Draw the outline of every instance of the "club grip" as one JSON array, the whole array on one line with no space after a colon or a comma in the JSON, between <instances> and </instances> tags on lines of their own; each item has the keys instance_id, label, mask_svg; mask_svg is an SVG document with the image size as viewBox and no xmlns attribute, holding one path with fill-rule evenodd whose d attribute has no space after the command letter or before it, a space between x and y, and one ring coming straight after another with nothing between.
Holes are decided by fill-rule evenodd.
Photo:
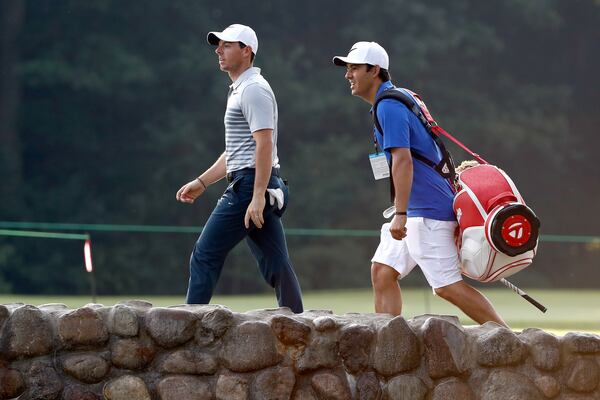
<instances>
[{"instance_id":1,"label":"club grip","mask_svg":"<svg viewBox=\"0 0 600 400\"><path fill-rule=\"evenodd\" d=\"M547 312L547 308L540 303L535 300L528 295L526 294L525 294L521 296L537 308L543 313Z\"/></svg>"}]
</instances>

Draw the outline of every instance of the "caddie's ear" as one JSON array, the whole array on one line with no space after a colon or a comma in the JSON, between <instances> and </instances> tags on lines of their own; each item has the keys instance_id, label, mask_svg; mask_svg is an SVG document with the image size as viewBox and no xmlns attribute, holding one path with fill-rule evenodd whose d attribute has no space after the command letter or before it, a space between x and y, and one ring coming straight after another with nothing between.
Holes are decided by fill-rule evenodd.
<instances>
[{"instance_id":1,"label":"caddie's ear","mask_svg":"<svg viewBox=\"0 0 600 400\"><path fill-rule=\"evenodd\" d=\"M380 66L378 65L374 65L373 68L372 68L368 71L374 78L378 76L380 71Z\"/></svg>"}]
</instances>

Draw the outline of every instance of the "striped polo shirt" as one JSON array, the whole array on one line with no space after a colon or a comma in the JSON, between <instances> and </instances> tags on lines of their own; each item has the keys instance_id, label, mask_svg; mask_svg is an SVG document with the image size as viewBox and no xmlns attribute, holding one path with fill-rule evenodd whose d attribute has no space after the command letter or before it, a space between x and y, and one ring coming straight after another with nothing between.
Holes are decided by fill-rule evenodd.
<instances>
[{"instance_id":1,"label":"striped polo shirt","mask_svg":"<svg viewBox=\"0 0 600 400\"><path fill-rule=\"evenodd\" d=\"M225 138L226 144L225 149L227 173L233 172L246 168L254 168L256 161L256 144L252 136L253 132L263 129L273 129L272 167L279 167L279 161L277 155L277 126L278 112L275 96L269 84L260 73L260 69L253 66L241 74L230 87L224 120L225 128Z\"/></svg>"}]
</instances>

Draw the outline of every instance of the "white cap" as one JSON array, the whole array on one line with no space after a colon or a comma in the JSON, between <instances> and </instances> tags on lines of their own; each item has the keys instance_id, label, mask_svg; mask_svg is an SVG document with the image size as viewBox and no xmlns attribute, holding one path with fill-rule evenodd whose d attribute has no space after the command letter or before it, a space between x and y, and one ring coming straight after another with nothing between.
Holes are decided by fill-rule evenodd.
<instances>
[{"instance_id":1,"label":"white cap","mask_svg":"<svg viewBox=\"0 0 600 400\"><path fill-rule=\"evenodd\" d=\"M377 65L384 69L389 70L389 58L387 53L382 46L375 42L370 42L362 41L354 44L346 57L338 56L334 57L333 60L334 64L340 66L345 66L348 64L364 64Z\"/></svg>"},{"instance_id":2,"label":"white cap","mask_svg":"<svg viewBox=\"0 0 600 400\"><path fill-rule=\"evenodd\" d=\"M250 47L255 55L257 54L258 46L258 40L256 34L253 29L247 26L239 24L232 24L221 32L208 32L207 39L208 43L212 45L218 45L220 40L228 42L240 42Z\"/></svg>"}]
</instances>

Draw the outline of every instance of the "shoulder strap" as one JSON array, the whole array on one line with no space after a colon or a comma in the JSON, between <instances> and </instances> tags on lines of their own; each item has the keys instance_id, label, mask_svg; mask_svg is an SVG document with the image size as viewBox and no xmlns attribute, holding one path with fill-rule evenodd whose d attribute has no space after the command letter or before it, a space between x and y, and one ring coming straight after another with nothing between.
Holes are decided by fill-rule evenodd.
<instances>
[{"instance_id":1,"label":"shoulder strap","mask_svg":"<svg viewBox=\"0 0 600 400\"><path fill-rule=\"evenodd\" d=\"M393 99L398 101L405 105L419 119L442 153L442 159L437 164L411 149L411 153L414 158L428 165L433 168L445 179L449 179L452 187L455 176L455 169L452 157L437 134L435 134L433 129L437 124L429 112L425 104L417 94L407 89L399 88L390 88L379 94L376 98L373 107L373 114L374 124L380 133L384 135L383 130L378 120L377 113L377 108L380 102L385 99Z\"/></svg>"},{"instance_id":2,"label":"shoulder strap","mask_svg":"<svg viewBox=\"0 0 600 400\"><path fill-rule=\"evenodd\" d=\"M385 99L393 99L398 101L405 105L407 108L418 116L420 116L413 110L413 106L415 106L415 101L402 91L397 88L391 88L384 91L377 96L374 103L373 108L373 115L374 123L379 132L383 134L383 130L378 120L377 115L377 109L380 102Z\"/></svg>"}]
</instances>

